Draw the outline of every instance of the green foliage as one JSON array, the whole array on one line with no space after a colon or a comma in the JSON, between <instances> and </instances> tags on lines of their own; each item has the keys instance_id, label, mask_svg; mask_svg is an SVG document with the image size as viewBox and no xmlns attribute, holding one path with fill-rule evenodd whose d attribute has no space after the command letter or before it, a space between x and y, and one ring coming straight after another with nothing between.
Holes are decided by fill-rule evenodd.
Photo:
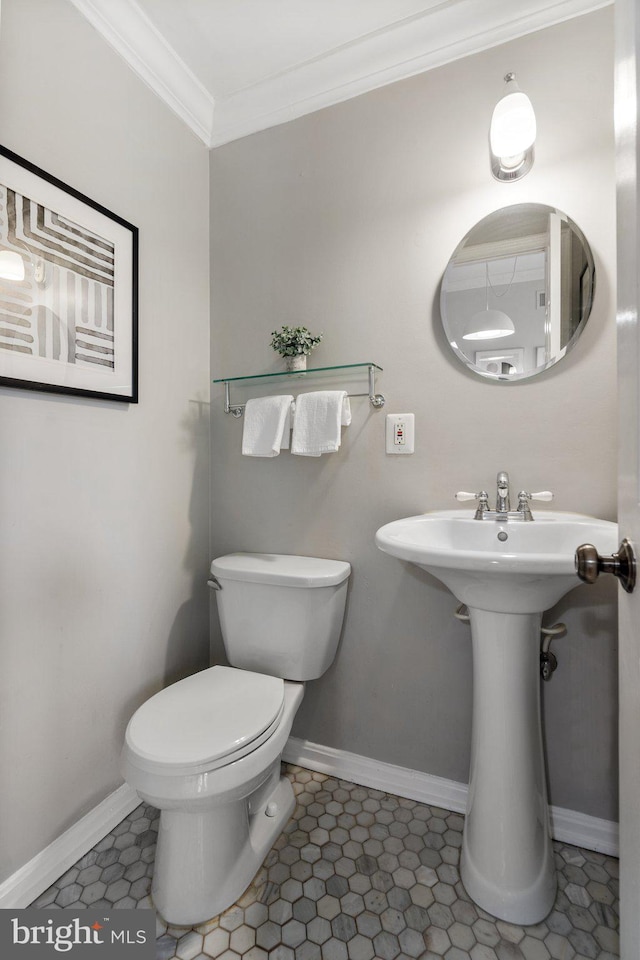
<instances>
[{"instance_id":1,"label":"green foliage","mask_svg":"<svg viewBox=\"0 0 640 960\"><path fill-rule=\"evenodd\" d=\"M306 327L300 326L293 328L284 324L280 331L272 331L271 347L283 357L299 355L309 355L314 347L322 340L324 334L312 335Z\"/></svg>"}]
</instances>

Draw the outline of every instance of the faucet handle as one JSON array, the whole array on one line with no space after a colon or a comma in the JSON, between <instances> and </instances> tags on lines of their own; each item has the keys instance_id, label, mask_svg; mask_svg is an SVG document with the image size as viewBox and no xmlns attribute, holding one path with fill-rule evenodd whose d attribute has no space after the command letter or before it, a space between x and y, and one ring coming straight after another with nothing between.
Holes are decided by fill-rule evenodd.
<instances>
[{"instance_id":1,"label":"faucet handle","mask_svg":"<svg viewBox=\"0 0 640 960\"><path fill-rule=\"evenodd\" d=\"M477 500L477 507L474 515L474 519L479 520L484 519L489 510L488 498L488 494L485 490L478 493L473 493L465 491L458 491L455 495L455 500L462 501Z\"/></svg>"},{"instance_id":2,"label":"faucet handle","mask_svg":"<svg viewBox=\"0 0 640 960\"><path fill-rule=\"evenodd\" d=\"M455 494L455 498L457 501L484 500L488 500L488 495L485 491L481 491L477 493L475 493L464 491L459 491Z\"/></svg>"},{"instance_id":3,"label":"faucet handle","mask_svg":"<svg viewBox=\"0 0 640 960\"><path fill-rule=\"evenodd\" d=\"M542 491L534 493L529 493L523 490L518 493L518 511L524 520L533 520L528 501L532 500L543 501L552 501L554 496L551 491Z\"/></svg>"},{"instance_id":4,"label":"faucet handle","mask_svg":"<svg viewBox=\"0 0 640 960\"><path fill-rule=\"evenodd\" d=\"M549 502L554 499L554 494L550 491L541 491L525 495L528 499L538 501Z\"/></svg>"}]
</instances>

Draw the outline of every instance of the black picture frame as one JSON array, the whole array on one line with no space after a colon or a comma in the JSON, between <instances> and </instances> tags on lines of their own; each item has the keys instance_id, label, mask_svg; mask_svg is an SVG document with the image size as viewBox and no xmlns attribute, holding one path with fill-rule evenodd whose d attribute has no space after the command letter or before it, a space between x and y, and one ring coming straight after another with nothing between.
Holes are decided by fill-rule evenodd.
<instances>
[{"instance_id":1,"label":"black picture frame","mask_svg":"<svg viewBox=\"0 0 640 960\"><path fill-rule=\"evenodd\" d=\"M0 145L0 386L133 403L138 403L138 228L9 149Z\"/></svg>"}]
</instances>

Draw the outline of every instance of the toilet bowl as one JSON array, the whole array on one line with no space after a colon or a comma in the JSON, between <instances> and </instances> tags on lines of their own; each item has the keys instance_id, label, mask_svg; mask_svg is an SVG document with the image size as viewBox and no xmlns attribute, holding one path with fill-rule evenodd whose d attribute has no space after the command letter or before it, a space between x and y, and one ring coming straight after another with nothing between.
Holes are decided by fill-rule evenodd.
<instances>
[{"instance_id":1,"label":"toilet bowl","mask_svg":"<svg viewBox=\"0 0 640 960\"><path fill-rule=\"evenodd\" d=\"M280 776L280 758L305 689L303 685L217 665L169 687L145 703L133 717L126 734L121 772L141 798L161 810L152 892L153 902L164 920L180 925L192 925L219 914L243 893L296 805L289 780ZM242 702L251 712L254 726L244 722L245 742L238 743L227 713L229 707L240 712ZM261 687L261 681L274 681L266 690ZM201 732L204 727L212 734L209 741ZM229 703L235 693L246 698Z\"/></svg>"},{"instance_id":2,"label":"toilet bowl","mask_svg":"<svg viewBox=\"0 0 640 960\"><path fill-rule=\"evenodd\" d=\"M335 656L344 613L349 564L339 561L277 555L235 554L215 560L211 565L226 653L232 666L213 666L160 691L137 710L127 727L121 760L122 775L141 797L161 811L151 896L160 915L172 925L194 925L214 917L236 901L250 883L295 808L291 782L281 774L281 756L304 693L304 681L322 675Z\"/></svg>"}]
</instances>

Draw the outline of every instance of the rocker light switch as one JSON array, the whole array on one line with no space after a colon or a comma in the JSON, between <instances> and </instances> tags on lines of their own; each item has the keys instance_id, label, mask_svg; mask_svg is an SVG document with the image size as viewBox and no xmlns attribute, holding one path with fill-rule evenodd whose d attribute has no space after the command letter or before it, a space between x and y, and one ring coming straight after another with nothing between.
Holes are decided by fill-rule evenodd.
<instances>
[{"instance_id":1,"label":"rocker light switch","mask_svg":"<svg viewBox=\"0 0 640 960\"><path fill-rule=\"evenodd\" d=\"M414 453L414 414L408 413L406 414L388 414L386 417L386 453L391 454L406 455Z\"/></svg>"}]
</instances>

